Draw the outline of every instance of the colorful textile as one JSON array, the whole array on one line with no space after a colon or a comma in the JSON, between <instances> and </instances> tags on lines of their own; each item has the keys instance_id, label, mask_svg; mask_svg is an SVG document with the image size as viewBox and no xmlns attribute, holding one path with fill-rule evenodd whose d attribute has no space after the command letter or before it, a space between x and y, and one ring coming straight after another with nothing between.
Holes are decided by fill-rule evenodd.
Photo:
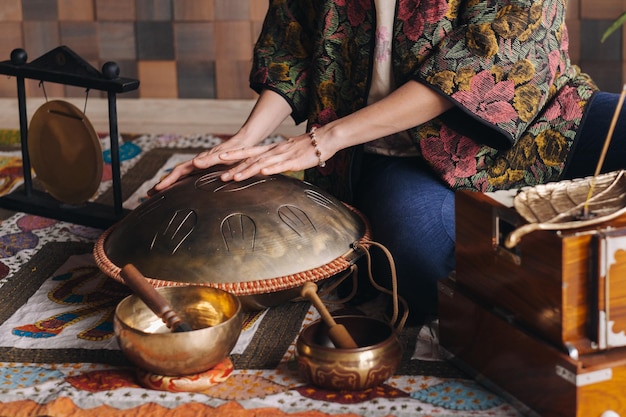
<instances>
[{"instance_id":1,"label":"colorful textile","mask_svg":"<svg viewBox=\"0 0 626 417\"><path fill-rule=\"evenodd\" d=\"M568 52L568 35L564 24L566 4L565 0L495 0L478 2L466 0L400 0L397 7L393 38L393 74L397 86L411 80L426 84L452 101L456 106L437 119L410 130L414 142L423 157L450 187L484 192L536 184L558 179L565 165L588 101L597 89L591 80L570 63ZM257 91L268 88L282 94L292 106L294 120L320 126L366 106L375 40L373 0L316 1L306 0L276 0L270 2L270 9L257 44L250 85ZM307 179L327 189L345 201L350 201L348 182L352 150L340 152L323 167L307 170Z\"/></svg>"},{"instance_id":2,"label":"colorful textile","mask_svg":"<svg viewBox=\"0 0 626 417\"><path fill-rule=\"evenodd\" d=\"M473 417L488 415L496 417L520 417L519 413L502 398L473 381L459 370L439 357L433 333L425 329L407 328L400 334L407 348L397 374L377 388L359 392L330 392L311 386L299 373L294 357L296 339L301 329L320 317L308 303L292 302L266 310L248 313L239 339L231 354L225 374L200 392L171 392L143 387L141 371L128 361L119 349L113 333L112 316L114 308L130 291L98 270L92 253L93 245L102 230L26 214L0 211L0 416L96 417L129 415L138 417L198 415L224 416L375 417L424 417L428 416ZM145 191L178 162L223 139L212 135L193 137L158 135L124 136L122 147L133 151L123 153L122 178L126 208L134 208L145 199ZM96 197L96 201L106 201L110 196L110 179L105 179ZM362 312L373 314L380 309L372 304ZM0 178L15 175L0 168Z\"/></svg>"}]
</instances>

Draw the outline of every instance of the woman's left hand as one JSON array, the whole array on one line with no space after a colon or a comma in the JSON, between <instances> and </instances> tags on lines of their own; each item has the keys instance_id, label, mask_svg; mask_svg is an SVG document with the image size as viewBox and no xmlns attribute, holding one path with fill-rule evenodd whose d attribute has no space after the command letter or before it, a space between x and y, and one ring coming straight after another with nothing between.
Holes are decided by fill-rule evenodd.
<instances>
[{"instance_id":1,"label":"woman's left hand","mask_svg":"<svg viewBox=\"0 0 626 417\"><path fill-rule=\"evenodd\" d=\"M232 150L219 154L219 158L228 164L240 161L222 174L221 179L225 181L233 180L238 181L244 180L258 174L269 175L292 171L298 171L313 167L319 164L321 160L325 160L333 156L324 152L319 143L317 147L312 146L310 134L303 134L278 143L267 145L260 145ZM320 149L321 157L317 156L316 149Z\"/></svg>"}]
</instances>

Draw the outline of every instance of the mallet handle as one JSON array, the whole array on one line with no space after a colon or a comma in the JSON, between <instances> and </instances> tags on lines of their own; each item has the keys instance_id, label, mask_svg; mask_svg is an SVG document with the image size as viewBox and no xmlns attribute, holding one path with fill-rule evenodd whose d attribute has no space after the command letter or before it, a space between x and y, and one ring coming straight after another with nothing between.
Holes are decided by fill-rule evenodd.
<instances>
[{"instance_id":1,"label":"mallet handle","mask_svg":"<svg viewBox=\"0 0 626 417\"><path fill-rule=\"evenodd\" d=\"M120 275L131 289L158 317L162 319L165 324L174 332L189 331L193 330L190 326L181 319L166 299L148 282L146 277L132 264L127 264L121 270Z\"/></svg>"},{"instance_id":2,"label":"mallet handle","mask_svg":"<svg viewBox=\"0 0 626 417\"><path fill-rule=\"evenodd\" d=\"M358 346L350 334L344 326L336 323L336 322L322 301L317 294L317 285L312 282L306 282L301 289L301 296L309 300L319 312L322 320L329 328L328 334L330 339L337 348L347 349L358 348Z\"/></svg>"}]
</instances>

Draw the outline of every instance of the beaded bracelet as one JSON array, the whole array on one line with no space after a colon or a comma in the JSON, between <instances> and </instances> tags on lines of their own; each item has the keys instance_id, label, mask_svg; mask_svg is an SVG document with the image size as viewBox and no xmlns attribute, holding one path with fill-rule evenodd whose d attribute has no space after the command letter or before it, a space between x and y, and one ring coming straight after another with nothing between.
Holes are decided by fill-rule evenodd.
<instances>
[{"instance_id":1,"label":"beaded bracelet","mask_svg":"<svg viewBox=\"0 0 626 417\"><path fill-rule=\"evenodd\" d=\"M327 164L323 161L321 152L318 146L317 137L315 133L317 127L313 126L310 131L309 135L311 139L311 143L315 150L315 153L318 158L319 162L318 165L323 168Z\"/></svg>"}]
</instances>

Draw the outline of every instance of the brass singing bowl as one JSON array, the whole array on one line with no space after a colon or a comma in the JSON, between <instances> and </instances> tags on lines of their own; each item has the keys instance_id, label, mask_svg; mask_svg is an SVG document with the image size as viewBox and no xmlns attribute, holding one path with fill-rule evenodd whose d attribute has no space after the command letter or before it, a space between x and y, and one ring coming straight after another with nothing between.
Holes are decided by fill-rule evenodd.
<instances>
[{"instance_id":1,"label":"brass singing bowl","mask_svg":"<svg viewBox=\"0 0 626 417\"><path fill-rule=\"evenodd\" d=\"M114 318L114 331L121 349L127 358L140 368L158 375L169 376L189 375L207 371L225 359L233 349L241 332L243 315L240 301L237 297L223 290L208 287L187 286L183 287L165 287L156 289L168 301L183 320L191 325L194 331L174 333L170 331L159 317L154 314L138 296L132 295L123 299L116 308Z\"/></svg>"},{"instance_id":2,"label":"brass singing bowl","mask_svg":"<svg viewBox=\"0 0 626 417\"><path fill-rule=\"evenodd\" d=\"M377 319L365 316L338 316L334 318L337 324L344 325L359 347L354 349L343 349L335 348L328 336L328 327L319 320L314 322L303 329L297 339L295 356L301 374L312 384L325 389L334 390L363 390L379 386L394 374L402 358L403 348L395 330L390 324Z\"/></svg>"}]
</instances>

